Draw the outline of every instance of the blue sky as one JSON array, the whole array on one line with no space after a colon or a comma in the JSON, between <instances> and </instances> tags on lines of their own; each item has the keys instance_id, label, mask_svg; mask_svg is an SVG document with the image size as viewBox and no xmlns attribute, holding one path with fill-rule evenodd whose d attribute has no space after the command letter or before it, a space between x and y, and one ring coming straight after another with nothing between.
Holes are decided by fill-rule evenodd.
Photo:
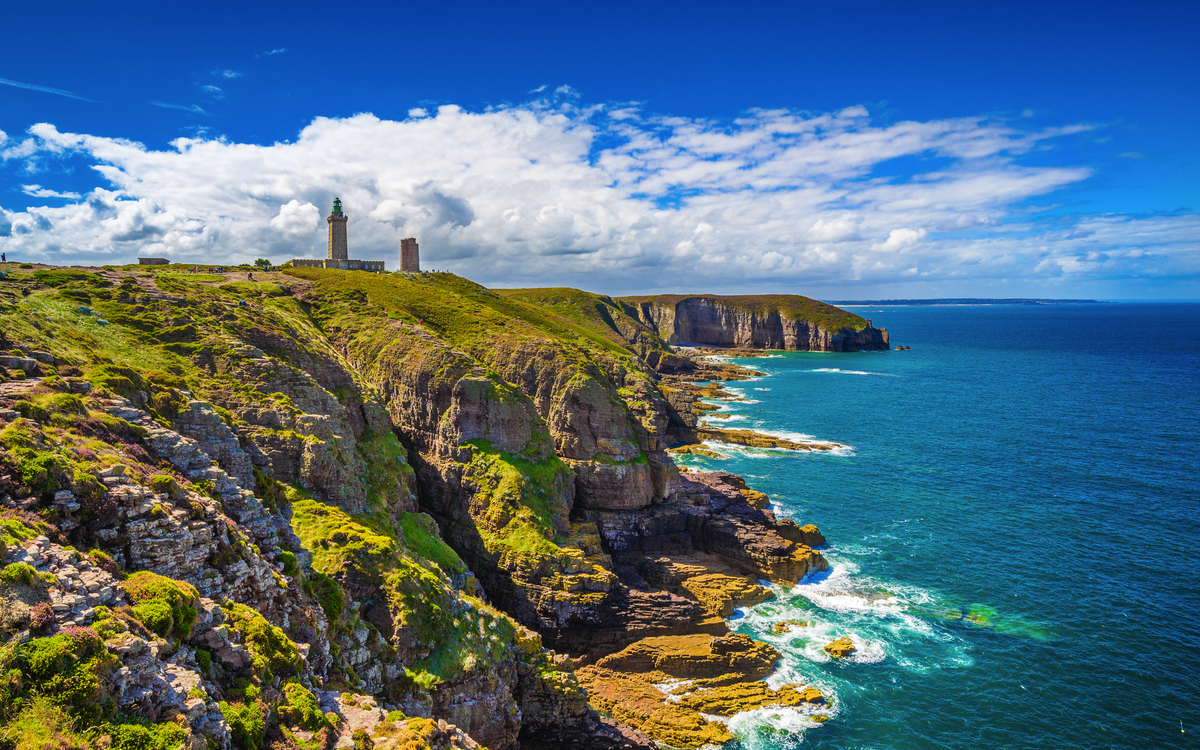
<instances>
[{"instance_id":1,"label":"blue sky","mask_svg":"<svg viewBox=\"0 0 1200 750\"><path fill-rule=\"evenodd\" d=\"M7 35L0 57L0 247L15 257L62 263L122 262L143 253L188 260L320 256L327 203L335 192L347 202L352 245L360 256L395 261L400 236L418 235L427 264L500 285L569 284L613 293L667 289L740 292L766 289L829 296L1001 296L1200 297L1199 53L1200 7L1194 3L893 3L315 4L198 8L133 2L114 8L81 4L22 6L20 33Z\"/></svg>"}]
</instances>

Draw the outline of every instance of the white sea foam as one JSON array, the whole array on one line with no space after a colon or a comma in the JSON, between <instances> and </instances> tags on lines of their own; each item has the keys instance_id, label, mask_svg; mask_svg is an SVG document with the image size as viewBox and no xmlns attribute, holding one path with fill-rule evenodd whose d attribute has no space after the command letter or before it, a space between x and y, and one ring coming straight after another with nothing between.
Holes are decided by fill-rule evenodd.
<instances>
[{"instance_id":1,"label":"white sea foam","mask_svg":"<svg viewBox=\"0 0 1200 750\"><path fill-rule=\"evenodd\" d=\"M672 695L671 692L678 688L687 686L692 684L695 680L674 678L669 679L662 683L654 684L653 687L668 697L664 700L669 703L679 702L682 697L682 693L678 695Z\"/></svg>"},{"instance_id":2,"label":"white sea foam","mask_svg":"<svg viewBox=\"0 0 1200 750\"><path fill-rule=\"evenodd\" d=\"M840 456L854 456L854 447L827 440L820 439L808 434L762 427L756 423L755 431L765 435L776 437L794 442L831 446L833 450L825 451L811 451L811 453L822 454L828 454ZM785 449L761 449L765 450L787 450ZM794 451L786 451L792 453Z\"/></svg>"},{"instance_id":3,"label":"white sea foam","mask_svg":"<svg viewBox=\"0 0 1200 750\"><path fill-rule=\"evenodd\" d=\"M760 391L769 391L772 389L768 388L755 388L755 390Z\"/></svg>"},{"instance_id":4,"label":"white sea foam","mask_svg":"<svg viewBox=\"0 0 1200 750\"><path fill-rule=\"evenodd\" d=\"M811 372L834 373L858 375L873 375L887 377L899 377L899 375L866 371L852 370L845 370L838 368L817 368L808 371Z\"/></svg>"},{"instance_id":5,"label":"white sea foam","mask_svg":"<svg viewBox=\"0 0 1200 750\"><path fill-rule=\"evenodd\" d=\"M827 706L814 707L810 709L795 707L768 706L751 711L740 713L728 720L726 724L730 732L739 738L741 746L750 750L776 750L789 746L786 739L782 745L777 732L786 732L795 735L791 742L800 743L804 731L821 725L813 717L814 713L832 717L838 712ZM776 731L765 734L755 730L769 728Z\"/></svg>"},{"instance_id":6,"label":"white sea foam","mask_svg":"<svg viewBox=\"0 0 1200 750\"><path fill-rule=\"evenodd\" d=\"M748 459L765 459L778 458L779 452L767 452L767 449L748 448L744 446L713 440L705 440L704 445L715 451L728 455Z\"/></svg>"}]
</instances>

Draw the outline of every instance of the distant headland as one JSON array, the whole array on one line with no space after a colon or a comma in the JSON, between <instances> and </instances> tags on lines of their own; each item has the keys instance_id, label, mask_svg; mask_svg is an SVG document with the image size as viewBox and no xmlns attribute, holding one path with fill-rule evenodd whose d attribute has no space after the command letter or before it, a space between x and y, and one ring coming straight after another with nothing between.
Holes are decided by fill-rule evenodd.
<instances>
[{"instance_id":1,"label":"distant headland","mask_svg":"<svg viewBox=\"0 0 1200 750\"><path fill-rule=\"evenodd\" d=\"M828 304L840 306L927 306L950 305L1051 305L1074 304L1111 304L1104 301L1089 299L1050 299L1028 298L935 298L933 299L898 299L876 300L830 300Z\"/></svg>"}]
</instances>

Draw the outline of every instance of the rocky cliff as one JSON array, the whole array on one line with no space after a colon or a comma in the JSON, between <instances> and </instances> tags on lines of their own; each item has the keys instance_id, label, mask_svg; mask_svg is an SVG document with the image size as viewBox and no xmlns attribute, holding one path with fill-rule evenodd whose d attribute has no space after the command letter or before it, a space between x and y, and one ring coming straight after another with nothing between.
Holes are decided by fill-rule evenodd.
<instances>
[{"instance_id":1,"label":"rocky cliff","mask_svg":"<svg viewBox=\"0 0 1200 750\"><path fill-rule=\"evenodd\" d=\"M622 302L633 306L639 320L670 344L730 347L734 348L840 352L864 350L887 350L889 346L887 330L874 328L868 320L815 300L793 295L722 296L712 295L661 295L652 297L624 298Z\"/></svg>"},{"instance_id":2,"label":"rocky cliff","mask_svg":"<svg viewBox=\"0 0 1200 750\"><path fill-rule=\"evenodd\" d=\"M810 532L772 514L764 497L732 475L680 473L667 449L696 405L695 393L665 384L663 372L705 377L630 303L568 289L492 291L448 274L382 275L306 269L277 273L180 273L175 268L15 269L0 285L0 602L1 721L17 746L216 747L246 750L349 747L648 748L655 740L694 748L729 734L713 715L802 698L755 683L778 658L759 644L732 639L723 620L733 606L769 596L758 580L790 582L825 565ZM658 674L708 673L725 663L754 665L723 678L722 687L745 700L693 692L682 702L653 687ZM671 668L651 668L625 653L670 654Z\"/></svg>"}]
</instances>

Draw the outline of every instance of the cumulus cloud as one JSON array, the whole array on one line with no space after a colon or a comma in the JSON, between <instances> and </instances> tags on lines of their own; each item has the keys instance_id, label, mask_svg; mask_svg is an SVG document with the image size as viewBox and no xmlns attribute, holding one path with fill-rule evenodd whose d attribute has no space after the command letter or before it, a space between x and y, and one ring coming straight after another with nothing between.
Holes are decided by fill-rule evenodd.
<instances>
[{"instance_id":1,"label":"cumulus cloud","mask_svg":"<svg viewBox=\"0 0 1200 750\"><path fill-rule=\"evenodd\" d=\"M270 220L270 226L290 235L297 235L317 230L321 211L312 203L303 203L294 199L280 207L278 214Z\"/></svg>"},{"instance_id":2,"label":"cumulus cloud","mask_svg":"<svg viewBox=\"0 0 1200 750\"><path fill-rule=\"evenodd\" d=\"M927 230L923 229L916 230L907 228L899 228L891 231L885 242L872 244L870 249L879 252L891 252L907 248L915 244L927 235Z\"/></svg>"},{"instance_id":3,"label":"cumulus cloud","mask_svg":"<svg viewBox=\"0 0 1200 750\"><path fill-rule=\"evenodd\" d=\"M396 263L400 237L418 236L426 263L497 285L565 284L616 293L661 288L724 291L883 287L895 283L936 283L941 290L995 283L1200 276L1198 216L1066 216L1038 211L1031 203L1090 177L1087 167L1029 165L1023 158L1086 126L1023 129L1003 120L964 118L875 125L863 106L819 114L753 109L732 122L646 115L637 104L585 106L572 96L474 112L453 105L413 110L400 122L363 114L345 118L316 118L292 141L258 146L202 136L178 139L161 151L127 140L65 132L42 122L21 139L0 138L0 158L17 162L71 157L89 159L102 181L81 203L3 213L12 230L0 243L12 254L54 262L108 262L152 253L180 260L237 261L268 254L276 260L324 255L324 216L337 195L348 213L351 254ZM935 171L897 176L882 167L892 159L938 155Z\"/></svg>"}]
</instances>

